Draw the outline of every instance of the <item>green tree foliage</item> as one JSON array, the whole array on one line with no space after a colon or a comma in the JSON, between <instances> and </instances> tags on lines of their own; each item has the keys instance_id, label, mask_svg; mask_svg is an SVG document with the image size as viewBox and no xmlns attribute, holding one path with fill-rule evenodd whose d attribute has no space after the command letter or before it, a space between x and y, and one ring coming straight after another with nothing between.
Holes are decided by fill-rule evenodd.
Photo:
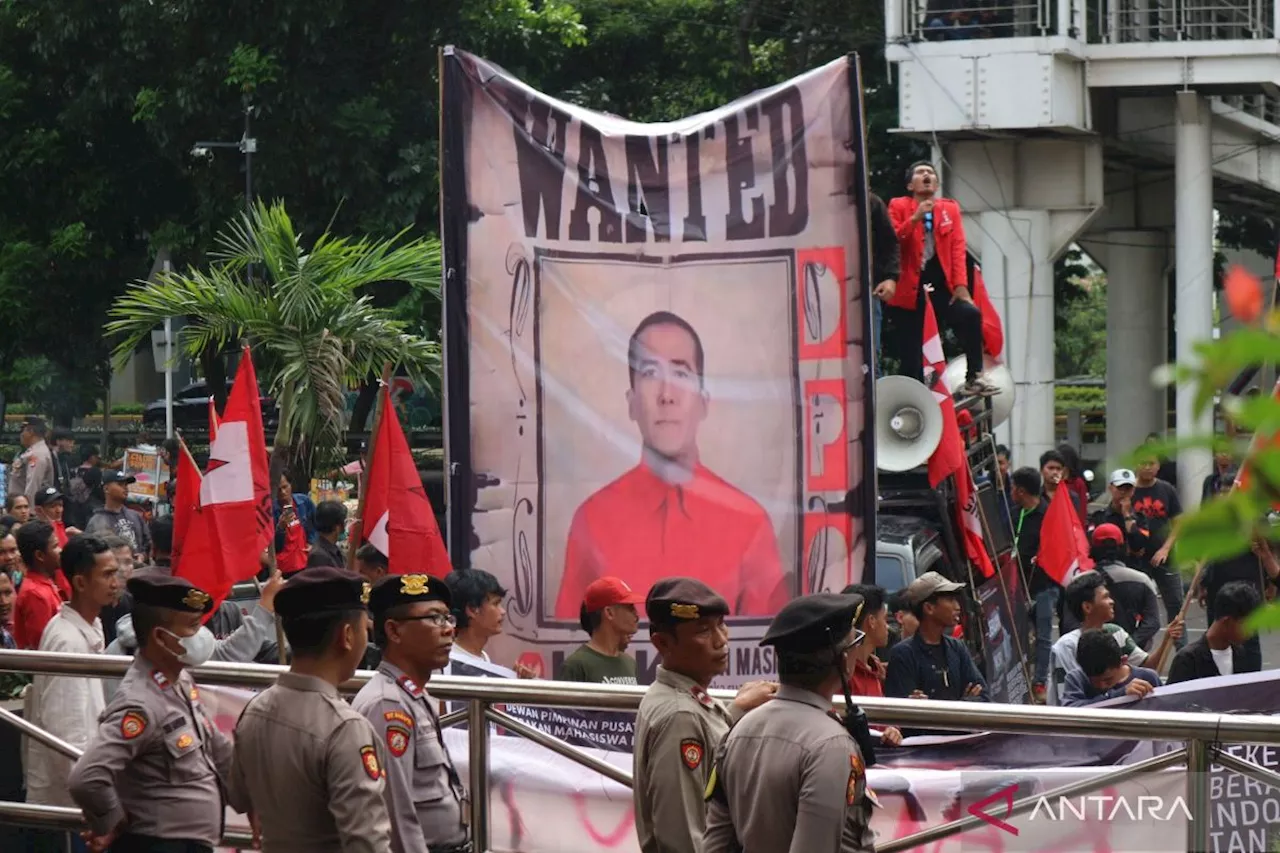
<instances>
[{"instance_id":1,"label":"green tree foliage","mask_svg":"<svg viewBox=\"0 0 1280 853\"><path fill-rule=\"evenodd\" d=\"M255 365L280 410L276 444L296 482L306 482L317 469L337 462L342 456L346 389L387 362L405 368L418 380L439 372L439 346L409 331L389 310L377 308L367 288L381 282L407 282L420 291L437 295L441 272L439 242L434 239L346 239L326 233L304 242L283 206L259 204L220 235L208 268L160 274L155 282L138 281L110 308L108 331L118 336L117 357L124 359L167 317L188 317L179 342L191 356L247 340L254 346ZM257 274L251 279L245 275L251 264Z\"/></svg>"},{"instance_id":2,"label":"green tree foliage","mask_svg":"<svg viewBox=\"0 0 1280 853\"><path fill-rule=\"evenodd\" d=\"M1060 288L1055 306L1055 371L1059 378L1078 376L1104 377L1106 373L1107 281L1104 274L1090 273L1080 277L1074 277Z\"/></svg>"},{"instance_id":3,"label":"green tree foliage","mask_svg":"<svg viewBox=\"0 0 1280 853\"><path fill-rule=\"evenodd\" d=\"M670 118L717 106L851 51L860 52L873 140L870 161L874 189L884 195L900 193L902 165L927 151L921 144L886 133L896 125L897 96L883 60L883 6L871 0L458 0L444 3L281 0L275 3L126 0L11 0L0 6L0 281L0 387L8 387L18 358L43 356L59 384L76 381L66 401L68 412L91 410L107 379L108 351L99 331L107 309L127 282L147 275L158 247L170 248L180 263L201 264L222 225L244 208L244 158L233 149L215 149L211 158L191 156L197 140L237 142L244 132L246 109L259 149L252 159L255 194L285 200L299 232L391 236L406 228L417 237L438 228L438 47L451 43L485 56L553 95L640 120ZM421 326L430 337L439 328L438 303L427 299ZM405 292L373 290L380 303Z\"/></svg>"}]
</instances>

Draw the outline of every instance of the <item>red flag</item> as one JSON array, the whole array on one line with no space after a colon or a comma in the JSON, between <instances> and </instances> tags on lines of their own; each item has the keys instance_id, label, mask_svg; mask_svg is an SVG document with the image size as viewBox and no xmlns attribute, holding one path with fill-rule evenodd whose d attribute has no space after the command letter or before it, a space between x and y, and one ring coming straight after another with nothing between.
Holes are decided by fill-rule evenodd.
<instances>
[{"instance_id":1,"label":"red flag","mask_svg":"<svg viewBox=\"0 0 1280 853\"><path fill-rule=\"evenodd\" d=\"M950 475L955 474L956 490L956 521L967 556L978 568L983 578L994 577L995 571L987 550L977 506L977 493L967 461L953 399L942 380L945 361L935 315L930 300L926 297L923 342L924 359L933 371L933 392L941 410L943 421L942 438L928 462L928 473L931 486L935 487Z\"/></svg>"},{"instance_id":2,"label":"red flag","mask_svg":"<svg viewBox=\"0 0 1280 853\"><path fill-rule=\"evenodd\" d=\"M1037 564L1048 576L1064 588L1080 573L1093 568L1094 563L1088 555L1088 540L1069 490L1061 487L1056 490L1042 521L1039 548L1036 558Z\"/></svg>"},{"instance_id":3,"label":"red flag","mask_svg":"<svg viewBox=\"0 0 1280 853\"><path fill-rule=\"evenodd\" d=\"M971 295L981 312L983 351L999 361L1002 357L1004 343L1004 335L1000 317L989 297L982 274L980 264L974 259L971 280Z\"/></svg>"},{"instance_id":4,"label":"red flag","mask_svg":"<svg viewBox=\"0 0 1280 853\"><path fill-rule=\"evenodd\" d=\"M179 439L179 457L177 461L177 481L173 503L173 523L172 563L176 566L185 546L192 519L199 510L199 495L202 475L184 441Z\"/></svg>"},{"instance_id":5,"label":"red flag","mask_svg":"<svg viewBox=\"0 0 1280 853\"><path fill-rule=\"evenodd\" d=\"M365 477L365 500L362 524L362 539L370 543L388 559L390 574L423 573L441 577L449 573L451 566L430 501L427 497L388 390L383 388L382 414Z\"/></svg>"},{"instance_id":6,"label":"red flag","mask_svg":"<svg viewBox=\"0 0 1280 853\"><path fill-rule=\"evenodd\" d=\"M208 412L209 424L208 429L209 435L209 439L211 443L216 440L218 428L218 417L214 398L211 395L208 401Z\"/></svg>"},{"instance_id":7,"label":"red flag","mask_svg":"<svg viewBox=\"0 0 1280 853\"><path fill-rule=\"evenodd\" d=\"M270 477L261 416L259 390L250 352L246 346L216 437L211 443L208 469L200 485L199 498L200 515L206 523L211 554L209 560L187 560L176 568L176 572L213 596L216 605L224 599L234 583L255 577L260 568L260 557L273 536ZM193 522L190 535L196 535L196 526Z\"/></svg>"}]
</instances>

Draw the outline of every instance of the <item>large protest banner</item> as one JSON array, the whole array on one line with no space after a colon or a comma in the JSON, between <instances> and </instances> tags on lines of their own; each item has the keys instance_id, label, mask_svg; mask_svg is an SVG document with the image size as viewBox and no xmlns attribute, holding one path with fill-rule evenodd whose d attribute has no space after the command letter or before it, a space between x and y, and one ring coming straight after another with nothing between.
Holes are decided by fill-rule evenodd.
<instances>
[{"instance_id":1,"label":"large protest banner","mask_svg":"<svg viewBox=\"0 0 1280 853\"><path fill-rule=\"evenodd\" d=\"M446 449L449 478L449 543L454 566L490 570L511 592L505 636L496 641L497 659L520 660L549 675L562 655L585 639L577 623L583 590L597 576L616 575L641 591L662 575L696 575L717 589L733 606L730 684L773 673L772 656L755 647L770 615L795 594L838 589L862 578L874 525L874 451L872 445L866 187L859 76L855 59L841 60L712 112L661 124L638 124L546 97L479 57L448 48L442 53L443 225L445 252ZM642 673L653 664L640 648Z\"/></svg>"}]
</instances>

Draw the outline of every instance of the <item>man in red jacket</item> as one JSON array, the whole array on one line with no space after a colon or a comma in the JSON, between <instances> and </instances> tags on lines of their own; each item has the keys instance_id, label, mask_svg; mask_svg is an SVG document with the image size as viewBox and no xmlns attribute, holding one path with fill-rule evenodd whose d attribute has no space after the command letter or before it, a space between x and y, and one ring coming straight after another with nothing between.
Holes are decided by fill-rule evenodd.
<instances>
[{"instance_id":1,"label":"man in red jacket","mask_svg":"<svg viewBox=\"0 0 1280 853\"><path fill-rule=\"evenodd\" d=\"M962 394L992 394L996 389L980 375L983 364L982 316L969 288L966 241L959 206L954 200L937 197L939 182L935 169L929 162L916 162L906 174L908 195L892 199L887 208L901 247L901 274L895 286L887 281L876 287L876 295L886 302L885 314L892 324L891 352L898 360L902 374L918 380L923 379L923 333L925 293L929 294L940 329L948 326L956 336L966 355L968 368Z\"/></svg>"}]
</instances>

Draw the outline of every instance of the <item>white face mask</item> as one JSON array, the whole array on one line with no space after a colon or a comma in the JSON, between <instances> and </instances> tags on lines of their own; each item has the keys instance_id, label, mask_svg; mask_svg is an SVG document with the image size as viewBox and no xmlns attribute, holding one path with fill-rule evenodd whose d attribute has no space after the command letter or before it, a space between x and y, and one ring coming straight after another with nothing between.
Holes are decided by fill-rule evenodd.
<instances>
[{"instance_id":1,"label":"white face mask","mask_svg":"<svg viewBox=\"0 0 1280 853\"><path fill-rule=\"evenodd\" d=\"M177 642L182 651L178 658L181 663L188 666L199 666L209 661L215 649L217 639L206 627L201 626L195 635L187 637L181 637L165 629L161 629Z\"/></svg>"}]
</instances>

